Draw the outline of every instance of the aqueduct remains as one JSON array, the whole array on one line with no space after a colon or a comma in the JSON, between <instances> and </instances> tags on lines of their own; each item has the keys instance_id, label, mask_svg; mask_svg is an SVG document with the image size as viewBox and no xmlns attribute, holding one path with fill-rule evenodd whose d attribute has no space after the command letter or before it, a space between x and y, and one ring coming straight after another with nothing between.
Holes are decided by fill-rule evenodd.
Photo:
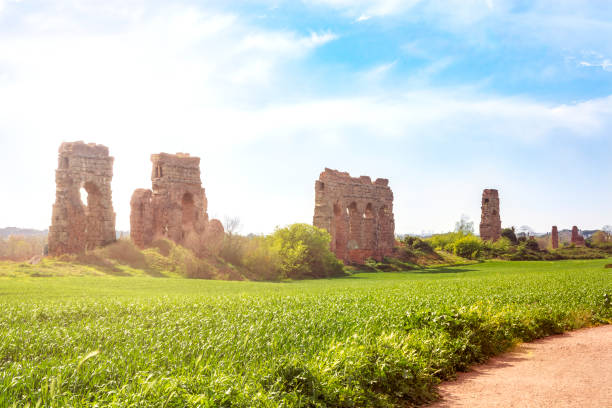
<instances>
[{"instance_id":1,"label":"aqueduct remains","mask_svg":"<svg viewBox=\"0 0 612 408\"><path fill-rule=\"evenodd\" d=\"M80 141L60 144L56 174L56 199L53 206L52 223L49 229L49 255L76 253L114 242L116 238L111 186L114 159L106 146ZM209 220L207 212L207 200L201 180L200 158L184 153L171 154L160 153L151 155L152 167L152 189L136 189L131 197L130 234L135 244L142 248L149 246L157 239L166 238L190 248L215 245L223 240L224 230L220 220ZM395 226L393 210L393 193L386 179L376 179L373 183L369 176L351 177L348 173L326 168L315 184L315 207L313 224L328 231L331 236L330 248L345 263L363 264L368 258L380 260L393 253L395 245ZM494 189L484 189L482 196L480 235L483 240L496 241L501 237L501 225L499 192ZM576 227L572 228L571 244L584 247L585 241ZM560 243L556 225L552 231L552 247L556 249ZM86 203L81 199L86 195Z\"/></svg>"},{"instance_id":2,"label":"aqueduct remains","mask_svg":"<svg viewBox=\"0 0 612 408\"><path fill-rule=\"evenodd\" d=\"M315 226L325 229L331 234L331 249L337 257L347 263L364 263L366 259L371 258L378 260L393 253L395 241L395 228L393 210L393 194L388 184L388 179L379 179L373 182L368 176L353 178L347 173L325 168L315 184L315 208L313 222Z\"/></svg>"},{"instance_id":3,"label":"aqueduct remains","mask_svg":"<svg viewBox=\"0 0 612 408\"><path fill-rule=\"evenodd\" d=\"M49 254L56 255L81 252L86 249L90 249L113 242L115 238L115 214L113 210L112 201L111 181L113 176L113 164L114 158L109 156L108 148L102 145L88 144L80 142L62 143L59 149L58 166L56 173L56 198L52 213L52 224L49 230ZM81 199L81 192L83 188L87 194L87 204L83 203Z\"/></svg>"},{"instance_id":4,"label":"aqueduct remains","mask_svg":"<svg viewBox=\"0 0 612 408\"><path fill-rule=\"evenodd\" d=\"M494 189L484 189L482 196L481 216L480 231L480 236L482 240L491 241L497 241L501 236L501 232L500 203L498 190Z\"/></svg>"},{"instance_id":5,"label":"aqueduct remains","mask_svg":"<svg viewBox=\"0 0 612 408\"><path fill-rule=\"evenodd\" d=\"M161 238L167 238L177 243L188 244L190 240L195 241L203 239L216 241L223 238L223 226L219 220L209 220L207 212L207 201L200 177L200 158L183 153L171 154L162 153L151 155L152 167L152 190L144 189L138 189L132 194L130 221L132 239L136 245L142 248L148 246L155 240Z\"/></svg>"}]
</instances>

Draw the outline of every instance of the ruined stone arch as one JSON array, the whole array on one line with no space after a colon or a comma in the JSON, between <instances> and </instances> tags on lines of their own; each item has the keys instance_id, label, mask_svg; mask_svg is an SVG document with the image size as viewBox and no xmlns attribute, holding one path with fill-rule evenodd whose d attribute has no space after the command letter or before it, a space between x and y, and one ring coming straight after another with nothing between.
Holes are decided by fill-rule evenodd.
<instances>
[{"instance_id":1,"label":"ruined stone arch","mask_svg":"<svg viewBox=\"0 0 612 408\"><path fill-rule=\"evenodd\" d=\"M112 168L114 159L109 156L108 150L105 146L80 142L62 143L59 150L58 165L56 172L56 200L53 206L52 223L49 230L49 254L58 255L65 253L76 253L112 242L116 239L115 232L115 215L113 210L111 184L113 172ZM86 200L81 199L81 187L87 192Z\"/></svg>"},{"instance_id":2,"label":"ruined stone arch","mask_svg":"<svg viewBox=\"0 0 612 408\"><path fill-rule=\"evenodd\" d=\"M381 260L383 256L391 254L394 244L394 225L392 208L393 202L393 195L386 179L378 179L372 183L371 177L363 176L356 178L352 177L347 173L329 169L325 169L315 184L315 211L313 219L314 225L329 231L332 237L330 247L337 257L347 263L362 263L369 257ZM378 209L387 205L386 216L380 221L378 214Z\"/></svg>"},{"instance_id":3,"label":"ruined stone arch","mask_svg":"<svg viewBox=\"0 0 612 408\"><path fill-rule=\"evenodd\" d=\"M215 241L222 241L224 233L221 223L217 220L211 226L207 215L207 200L200 176L200 159L185 153L170 154L162 153L151 155L152 167L151 176L152 190L138 189L132 194L130 223L132 240L141 248L148 246L156 239L165 238L189 247L196 252L201 252L205 241L209 247L217 247ZM145 208L144 215L140 208Z\"/></svg>"}]
</instances>

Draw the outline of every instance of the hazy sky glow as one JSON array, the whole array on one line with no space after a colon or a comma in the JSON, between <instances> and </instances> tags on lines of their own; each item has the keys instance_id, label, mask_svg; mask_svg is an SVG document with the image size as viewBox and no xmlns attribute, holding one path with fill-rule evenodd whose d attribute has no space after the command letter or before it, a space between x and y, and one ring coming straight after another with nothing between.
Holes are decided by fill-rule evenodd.
<instances>
[{"instance_id":1,"label":"hazy sky glow","mask_svg":"<svg viewBox=\"0 0 612 408\"><path fill-rule=\"evenodd\" d=\"M115 159L113 191L118 230L129 230L129 201L134 188L150 188L151 152L187 152L202 158L201 167L211 217L240 216L244 232L271 232L276 225L312 221L315 181L325 166L372 178L388 177L395 196L396 233L446 231L465 213L478 223L482 188L500 189L502 225L528 225L540 232L551 226L597 228L612 221L612 1L391 0L215 1L85 0L0 0L0 226L48 228L55 191L54 174L60 142L80 140L107 145Z\"/></svg>"}]
</instances>

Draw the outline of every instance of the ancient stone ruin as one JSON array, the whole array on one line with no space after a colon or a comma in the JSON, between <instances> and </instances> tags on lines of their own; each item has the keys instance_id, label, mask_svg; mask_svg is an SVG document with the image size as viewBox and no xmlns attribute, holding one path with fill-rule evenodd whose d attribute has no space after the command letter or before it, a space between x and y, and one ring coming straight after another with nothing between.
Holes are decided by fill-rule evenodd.
<instances>
[{"instance_id":1,"label":"ancient stone ruin","mask_svg":"<svg viewBox=\"0 0 612 408\"><path fill-rule=\"evenodd\" d=\"M313 225L325 229L331 234L331 249L337 257L346 263L363 264L369 257L380 261L385 256L392 255L395 243L393 205L393 194L388 184L388 179L379 179L373 182L368 176L353 178L347 173L325 168L315 184L315 207Z\"/></svg>"},{"instance_id":2,"label":"ancient stone ruin","mask_svg":"<svg viewBox=\"0 0 612 408\"><path fill-rule=\"evenodd\" d=\"M498 190L494 189L485 189L482 195L482 199L480 231L480 236L482 240L491 241L497 241L501 236L501 222L499 210L500 206Z\"/></svg>"},{"instance_id":3,"label":"ancient stone ruin","mask_svg":"<svg viewBox=\"0 0 612 408\"><path fill-rule=\"evenodd\" d=\"M552 229L551 242L552 240L552 249L558 249L559 245L559 239L558 230L557 226L553 226Z\"/></svg>"},{"instance_id":4,"label":"ancient stone ruin","mask_svg":"<svg viewBox=\"0 0 612 408\"><path fill-rule=\"evenodd\" d=\"M571 244L572 244L576 246L584 246L586 245L584 237L580 234L578 229L577 226L573 226L572 231L571 240Z\"/></svg>"},{"instance_id":5,"label":"ancient stone ruin","mask_svg":"<svg viewBox=\"0 0 612 408\"><path fill-rule=\"evenodd\" d=\"M200 158L181 153L173 154L160 153L151 155L152 167L152 190L138 189L133 193L131 200L131 213L130 217L131 237L136 245L143 248L160 238L167 238L175 242L191 248L196 249L206 244L213 245L223 239L224 230L220 221L214 219L209 221L207 211L207 201L200 177Z\"/></svg>"},{"instance_id":6,"label":"ancient stone ruin","mask_svg":"<svg viewBox=\"0 0 612 408\"><path fill-rule=\"evenodd\" d=\"M49 229L48 245L50 255L58 255L68 253L76 253L115 241L115 215L112 204L111 182L113 175L113 164L114 158L109 156L109 149L103 145L87 144L80 141L71 143L62 143L59 149L58 167L56 171L56 198L52 213L52 224ZM81 189L87 193L87 204L83 203L81 199Z\"/></svg>"}]
</instances>

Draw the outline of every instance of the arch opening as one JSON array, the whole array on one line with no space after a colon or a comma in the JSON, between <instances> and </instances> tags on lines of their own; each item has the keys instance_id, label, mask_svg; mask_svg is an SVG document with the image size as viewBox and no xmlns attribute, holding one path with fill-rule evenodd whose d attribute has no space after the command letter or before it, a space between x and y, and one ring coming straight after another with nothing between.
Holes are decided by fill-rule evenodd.
<instances>
[{"instance_id":1,"label":"arch opening","mask_svg":"<svg viewBox=\"0 0 612 408\"><path fill-rule=\"evenodd\" d=\"M374 212L372 203L368 203L367 205L364 213L363 216L365 219L373 219L374 217Z\"/></svg>"},{"instance_id":2,"label":"arch opening","mask_svg":"<svg viewBox=\"0 0 612 408\"><path fill-rule=\"evenodd\" d=\"M189 229L193 228L193 224L195 220L195 206L193 196L191 193L188 192L183 195L181 204L182 210L182 221L183 229Z\"/></svg>"},{"instance_id":3,"label":"arch opening","mask_svg":"<svg viewBox=\"0 0 612 408\"><path fill-rule=\"evenodd\" d=\"M98 246L104 241L104 237L102 235L102 217L103 209L101 204L102 200L102 195L97 185L92 182L85 182L81 188L80 191L81 202L83 206L85 220L83 228L85 244L85 249L93 249Z\"/></svg>"}]
</instances>

